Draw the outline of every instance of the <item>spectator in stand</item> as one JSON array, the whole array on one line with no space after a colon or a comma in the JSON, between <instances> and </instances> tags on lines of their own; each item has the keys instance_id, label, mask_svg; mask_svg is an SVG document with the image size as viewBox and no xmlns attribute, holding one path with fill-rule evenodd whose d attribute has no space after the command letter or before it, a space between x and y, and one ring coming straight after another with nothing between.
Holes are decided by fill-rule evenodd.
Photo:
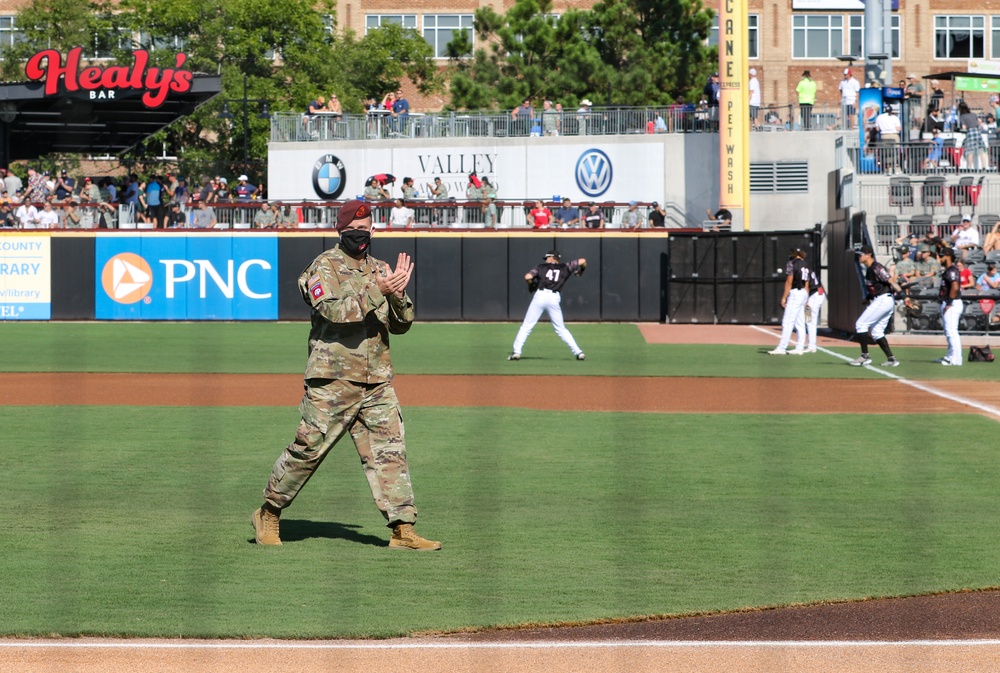
<instances>
[{"instance_id":1,"label":"spectator in stand","mask_svg":"<svg viewBox=\"0 0 1000 673\"><path fill-rule=\"evenodd\" d=\"M708 107L709 119L709 129L713 130L718 128L720 94L721 90L720 77L718 72L714 72L709 78L706 84L703 88L703 96Z\"/></svg>"},{"instance_id":2,"label":"spectator in stand","mask_svg":"<svg viewBox=\"0 0 1000 673\"><path fill-rule=\"evenodd\" d=\"M14 213L12 205L10 202L0 202L0 228L14 228L16 225L16 218L14 217Z\"/></svg>"},{"instance_id":3,"label":"spectator in stand","mask_svg":"<svg viewBox=\"0 0 1000 673\"><path fill-rule=\"evenodd\" d=\"M370 202L377 202L390 200L390 195L383 187L380 182L376 177L372 177L366 185L364 189L364 200Z\"/></svg>"},{"instance_id":4,"label":"spectator in stand","mask_svg":"<svg viewBox=\"0 0 1000 673\"><path fill-rule=\"evenodd\" d=\"M510 135L527 135L531 125L531 121L534 117L534 111L531 105L530 99L525 99L522 103L513 109L511 115L514 126L514 132Z\"/></svg>"},{"instance_id":5,"label":"spectator in stand","mask_svg":"<svg viewBox=\"0 0 1000 673\"><path fill-rule=\"evenodd\" d=\"M930 106L935 110L941 111L945 95L938 80L932 79L929 83L931 89Z\"/></svg>"},{"instance_id":6,"label":"spectator in stand","mask_svg":"<svg viewBox=\"0 0 1000 673\"><path fill-rule=\"evenodd\" d=\"M561 207L554 213L554 221L564 229L579 226L580 220L579 208L573 206L571 200L567 197L563 197Z\"/></svg>"},{"instance_id":7,"label":"spectator in stand","mask_svg":"<svg viewBox=\"0 0 1000 673\"><path fill-rule=\"evenodd\" d=\"M655 133L667 133L667 125L661 113L658 110L655 115L653 128Z\"/></svg>"},{"instance_id":8,"label":"spectator in stand","mask_svg":"<svg viewBox=\"0 0 1000 673\"><path fill-rule=\"evenodd\" d=\"M943 140L940 135L940 131L935 127L932 131L932 138L928 141L931 145L931 148L922 164L925 170L936 168L939 166L942 157L943 149Z\"/></svg>"},{"instance_id":9,"label":"spectator in stand","mask_svg":"<svg viewBox=\"0 0 1000 673\"><path fill-rule=\"evenodd\" d=\"M986 272L980 275L976 282L976 286L978 294L983 295L997 295L1000 291L1000 275L994 262L988 262ZM1000 321L1000 316L997 315L996 301L993 299L980 299L980 307L984 314L988 316L990 324L994 324Z\"/></svg>"},{"instance_id":10,"label":"spectator in stand","mask_svg":"<svg viewBox=\"0 0 1000 673\"><path fill-rule=\"evenodd\" d=\"M816 99L817 84L811 77L809 70L805 70L796 88L800 110L800 123L802 130L810 130L812 127L812 109Z\"/></svg>"},{"instance_id":11,"label":"spectator in stand","mask_svg":"<svg viewBox=\"0 0 1000 673\"><path fill-rule=\"evenodd\" d=\"M757 73L756 68L750 68L749 71L750 78L748 82L749 100L749 107L751 130L757 130L759 126L758 119L762 99L760 83L757 77Z\"/></svg>"},{"instance_id":12,"label":"spectator in stand","mask_svg":"<svg viewBox=\"0 0 1000 673\"><path fill-rule=\"evenodd\" d=\"M391 121L393 130L399 133L406 133L408 127L408 123L410 107L408 100L403 96L403 92L400 88L396 93L395 99L391 108L392 119Z\"/></svg>"},{"instance_id":13,"label":"spectator in stand","mask_svg":"<svg viewBox=\"0 0 1000 673\"><path fill-rule=\"evenodd\" d=\"M968 250L980 247L980 238L978 229L973 226L971 215L966 214L962 216L961 227L954 232L950 238L952 245L956 251L956 257L962 260L966 259Z\"/></svg>"},{"instance_id":14,"label":"spectator in stand","mask_svg":"<svg viewBox=\"0 0 1000 673\"><path fill-rule=\"evenodd\" d=\"M541 114L542 128L542 134L546 136L559 136L560 116L549 99L543 102L543 110Z\"/></svg>"},{"instance_id":15,"label":"spectator in stand","mask_svg":"<svg viewBox=\"0 0 1000 673\"><path fill-rule=\"evenodd\" d=\"M639 214L637 209L638 205L636 201L630 201L627 210L622 217L622 229L638 229L641 222Z\"/></svg>"},{"instance_id":16,"label":"spectator in stand","mask_svg":"<svg viewBox=\"0 0 1000 673\"><path fill-rule=\"evenodd\" d=\"M588 98L584 98L580 103L580 106L577 111L576 116L578 124L578 135L588 135L588 126L591 121L591 108L593 104Z\"/></svg>"},{"instance_id":17,"label":"spectator in stand","mask_svg":"<svg viewBox=\"0 0 1000 673\"><path fill-rule=\"evenodd\" d=\"M986 233L983 242L982 248L985 253L1000 249L1000 220L994 224L990 232Z\"/></svg>"},{"instance_id":18,"label":"spectator in stand","mask_svg":"<svg viewBox=\"0 0 1000 673\"><path fill-rule=\"evenodd\" d=\"M392 111L396 98L394 91L389 91L383 98L379 106L382 110Z\"/></svg>"},{"instance_id":19,"label":"spectator in stand","mask_svg":"<svg viewBox=\"0 0 1000 673\"><path fill-rule=\"evenodd\" d=\"M81 198L84 203L99 203L102 201L99 186L95 184L90 177L85 177L83 186L81 192Z\"/></svg>"},{"instance_id":20,"label":"spectator in stand","mask_svg":"<svg viewBox=\"0 0 1000 673\"><path fill-rule=\"evenodd\" d=\"M166 228L185 228L187 224L186 216L181 210L180 203L172 202L167 213L166 220Z\"/></svg>"},{"instance_id":21,"label":"spectator in stand","mask_svg":"<svg viewBox=\"0 0 1000 673\"><path fill-rule=\"evenodd\" d=\"M975 279L972 272L962 260L956 260L955 264L958 268L960 273L960 290L970 290L976 287Z\"/></svg>"},{"instance_id":22,"label":"spectator in stand","mask_svg":"<svg viewBox=\"0 0 1000 673\"><path fill-rule=\"evenodd\" d=\"M262 229L273 229L276 224L276 217L268 202L263 201L254 216L253 224L253 228Z\"/></svg>"},{"instance_id":23,"label":"spectator in stand","mask_svg":"<svg viewBox=\"0 0 1000 673\"><path fill-rule=\"evenodd\" d=\"M212 201L215 203L230 203L231 199L227 179L224 177L218 177L216 180L216 185L215 196Z\"/></svg>"},{"instance_id":24,"label":"spectator in stand","mask_svg":"<svg viewBox=\"0 0 1000 673\"><path fill-rule=\"evenodd\" d=\"M859 82L854 76L850 69L844 69L842 78L838 86L841 96L842 121L845 129L852 129L852 123L857 113L857 109L856 105L861 86Z\"/></svg>"},{"instance_id":25,"label":"spectator in stand","mask_svg":"<svg viewBox=\"0 0 1000 673\"><path fill-rule=\"evenodd\" d=\"M958 109L959 117L958 121L960 129L966 134L962 147L963 149L962 160L966 167L976 170L986 170L989 165L986 142L981 132L981 123L977 115L970 110L965 100L959 102Z\"/></svg>"},{"instance_id":26,"label":"spectator in stand","mask_svg":"<svg viewBox=\"0 0 1000 673\"><path fill-rule=\"evenodd\" d=\"M28 201L24 201L18 207L15 212L15 217L17 221L19 228L24 229L35 229L38 222L38 212L34 204Z\"/></svg>"},{"instance_id":27,"label":"spectator in stand","mask_svg":"<svg viewBox=\"0 0 1000 673\"><path fill-rule=\"evenodd\" d=\"M248 176L243 174L238 177L238 183L234 190L235 195L238 202L247 202L251 200L258 190L256 186L248 182Z\"/></svg>"},{"instance_id":28,"label":"spectator in stand","mask_svg":"<svg viewBox=\"0 0 1000 673\"><path fill-rule=\"evenodd\" d=\"M296 229L299 223L298 216L294 209L288 204L281 202L275 203L276 217L276 225L278 229Z\"/></svg>"},{"instance_id":29,"label":"spectator in stand","mask_svg":"<svg viewBox=\"0 0 1000 673\"><path fill-rule=\"evenodd\" d=\"M717 232L721 230L730 230L732 223L732 212L725 208L721 208L713 214L710 210L706 210L709 219L714 221L710 227L710 231Z\"/></svg>"},{"instance_id":30,"label":"spectator in stand","mask_svg":"<svg viewBox=\"0 0 1000 673\"><path fill-rule=\"evenodd\" d=\"M482 185L483 197L489 197L495 199L497 195L497 189L495 185L491 182L487 176L483 176L481 179Z\"/></svg>"},{"instance_id":31,"label":"spectator in stand","mask_svg":"<svg viewBox=\"0 0 1000 673\"><path fill-rule=\"evenodd\" d=\"M193 195L193 199L200 201L208 201L212 198L214 198L215 182L212 178L206 176L202 178L202 185L197 195Z\"/></svg>"},{"instance_id":32,"label":"spectator in stand","mask_svg":"<svg viewBox=\"0 0 1000 673\"><path fill-rule=\"evenodd\" d=\"M323 95L319 95L307 105L307 110L302 119L303 129L308 137L319 137L315 129L315 122L317 115L325 110L326 106L326 101Z\"/></svg>"},{"instance_id":33,"label":"spectator in stand","mask_svg":"<svg viewBox=\"0 0 1000 673\"><path fill-rule=\"evenodd\" d=\"M168 209L169 204L174 200L174 196L179 186L179 182L175 175L171 173L166 173L162 182L161 182L163 190L161 197L165 210Z\"/></svg>"},{"instance_id":34,"label":"spectator in stand","mask_svg":"<svg viewBox=\"0 0 1000 673\"><path fill-rule=\"evenodd\" d=\"M412 177L404 177L402 183L402 187L401 187L403 199L409 201L417 198L419 193L414 187L414 182Z\"/></svg>"},{"instance_id":35,"label":"spectator in stand","mask_svg":"<svg viewBox=\"0 0 1000 673\"><path fill-rule=\"evenodd\" d=\"M483 196L482 182L474 172L469 177L466 189L466 199L470 201L480 202L482 200Z\"/></svg>"},{"instance_id":36,"label":"spectator in stand","mask_svg":"<svg viewBox=\"0 0 1000 673\"><path fill-rule=\"evenodd\" d=\"M876 117L875 126L879 135L879 145L882 156L881 164L888 172L897 173L902 172L899 163L899 147L902 131L902 125L892 104L886 102L881 113Z\"/></svg>"},{"instance_id":37,"label":"spectator in stand","mask_svg":"<svg viewBox=\"0 0 1000 673\"><path fill-rule=\"evenodd\" d=\"M81 228L81 214L76 204L71 198L67 198L66 205L59 211L60 221L60 227L68 229L77 229Z\"/></svg>"},{"instance_id":38,"label":"spectator in stand","mask_svg":"<svg viewBox=\"0 0 1000 673\"><path fill-rule=\"evenodd\" d=\"M341 104L337 95L331 94L328 102L324 108L324 111L336 118L340 118L343 113Z\"/></svg>"},{"instance_id":39,"label":"spectator in stand","mask_svg":"<svg viewBox=\"0 0 1000 673\"><path fill-rule=\"evenodd\" d=\"M656 201L652 201L652 209L649 215L649 226L653 228L665 228L666 212Z\"/></svg>"},{"instance_id":40,"label":"spectator in stand","mask_svg":"<svg viewBox=\"0 0 1000 673\"><path fill-rule=\"evenodd\" d=\"M586 229L605 229L605 217L603 211L597 207L596 202L591 201L588 205L587 211L585 211L581 218Z\"/></svg>"},{"instance_id":41,"label":"spectator in stand","mask_svg":"<svg viewBox=\"0 0 1000 673\"><path fill-rule=\"evenodd\" d=\"M62 201L68 197L73 195L76 184L76 180L69 176L66 170L62 169L56 182L55 187L55 193L58 199Z\"/></svg>"},{"instance_id":42,"label":"spectator in stand","mask_svg":"<svg viewBox=\"0 0 1000 673\"><path fill-rule=\"evenodd\" d=\"M41 229L54 229L59 227L59 218L58 213L54 210L51 202L47 200L43 205L42 210L37 213L37 223L36 228Z\"/></svg>"},{"instance_id":43,"label":"spectator in stand","mask_svg":"<svg viewBox=\"0 0 1000 673\"><path fill-rule=\"evenodd\" d=\"M528 216L528 221L534 229L545 229L550 226L552 219L552 214L543 204L541 200L534 201L534 208L529 211Z\"/></svg>"},{"instance_id":44,"label":"spectator in stand","mask_svg":"<svg viewBox=\"0 0 1000 673\"><path fill-rule=\"evenodd\" d=\"M33 168L29 168L27 172L28 174L28 184L23 197L24 200L32 203L44 201L45 193L45 179L43 175L39 173Z\"/></svg>"},{"instance_id":45,"label":"spectator in stand","mask_svg":"<svg viewBox=\"0 0 1000 673\"><path fill-rule=\"evenodd\" d=\"M111 178L105 177L100 180L98 184L100 197L102 203L115 204L117 199L117 190L115 187Z\"/></svg>"},{"instance_id":46,"label":"spectator in stand","mask_svg":"<svg viewBox=\"0 0 1000 673\"><path fill-rule=\"evenodd\" d=\"M945 120L940 110L935 108L931 105L928 105L922 128L922 133L932 133L934 130L943 131L945 124Z\"/></svg>"},{"instance_id":47,"label":"spectator in stand","mask_svg":"<svg viewBox=\"0 0 1000 673\"><path fill-rule=\"evenodd\" d=\"M137 211L139 192L139 185L138 176L133 173L125 178L121 199L122 203L128 207L133 214Z\"/></svg>"},{"instance_id":48,"label":"spectator in stand","mask_svg":"<svg viewBox=\"0 0 1000 673\"><path fill-rule=\"evenodd\" d=\"M8 170L10 169L4 169L4 177L3 179L6 190L12 199L20 190L23 190L23 184L21 178Z\"/></svg>"},{"instance_id":49,"label":"spectator in stand","mask_svg":"<svg viewBox=\"0 0 1000 673\"><path fill-rule=\"evenodd\" d=\"M922 106L922 99L924 92L924 88L918 76L914 73L910 73L907 77L907 82L904 89L904 97L911 122L915 119L919 117L919 113Z\"/></svg>"},{"instance_id":50,"label":"spectator in stand","mask_svg":"<svg viewBox=\"0 0 1000 673\"><path fill-rule=\"evenodd\" d=\"M178 184L173 196L172 201L180 205L182 212L186 212L189 199L190 199L190 191L185 178L178 178Z\"/></svg>"},{"instance_id":51,"label":"spectator in stand","mask_svg":"<svg viewBox=\"0 0 1000 673\"><path fill-rule=\"evenodd\" d=\"M390 211L389 228L406 229L411 229L414 219L414 211L406 206L403 198L397 198L394 203L394 207Z\"/></svg>"},{"instance_id":52,"label":"spectator in stand","mask_svg":"<svg viewBox=\"0 0 1000 673\"><path fill-rule=\"evenodd\" d=\"M157 229L163 228L165 211L164 204L162 197L162 184L159 176L153 175L148 181L146 185L145 195L147 216ZM90 179L85 177L85 190L86 184Z\"/></svg>"},{"instance_id":53,"label":"spectator in stand","mask_svg":"<svg viewBox=\"0 0 1000 673\"><path fill-rule=\"evenodd\" d=\"M904 285L917 279L917 266L911 257L908 245L903 245L898 249L901 257L895 264L892 270L898 284Z\"/></svg>"},{"instance_id":54,"label":"spectator in stand","mask_svg":"<svg viewBox=\"0 0 1000 673\"><path fill-rule=\"evenodd\" d=\"M490 229L494 229L497 227L499 219L496 205L492 196L485 196L482 208L484 220L484 226Z\"/></svg>"},{"instance_id":55,"label":"spectator in stand","mask_svg":"<svg viewBox=\"0 0 1000 673\"><path fill-rule=\"evenodd\" d=\"M199 199L196 208L193 209L191 216L191 228L206 229L216 228L217 221L214 209L208 206L205 201Z\"/></svg>"},{"instance_id":56,"label":"spectator in stand","mask_svg":"<svg viewBox=\"0 0 1000 673\"><path fill-rule=\"evenodd\" d=\"M441 177L435 177L433 185L427 183L428 192L434 199L439 201L448 199L449 192L449 188L447 184L442 182Z\"/></svg>"}]
</instances>

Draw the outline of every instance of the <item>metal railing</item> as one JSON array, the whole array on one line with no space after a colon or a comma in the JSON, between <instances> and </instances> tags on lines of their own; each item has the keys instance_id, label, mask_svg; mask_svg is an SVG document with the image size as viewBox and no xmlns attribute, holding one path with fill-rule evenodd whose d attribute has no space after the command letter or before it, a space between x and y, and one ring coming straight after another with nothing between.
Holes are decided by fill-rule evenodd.
<instances>
[{"instance_id":1,"label":"metal railing","mask_svg":"<svg viewBox=\"0 0 1000 673\"><path fill-rule=\"evenodd\" d=\"M709 132L718 131L719 119L718 108L690 104L654 107L593 108L586 111L536 111L532 114L514 116L509 112L485 111L393 114L384 110L361 114L319 113L314 115L286 112L271 113L271 142L298 142L408 138L568 136ZM804 118L798 105L772 106L759 109L754 128L759 131L845 130L851 127L838 106L815 105L808 116Z\"/></svg>"},{"instance_id":2,"label":"metal railing","mask_svg":"<svg viewBox=\"0 0 1000 673\"><path fill-rule=\"evenodd\" d=\"M256 222L258 213L263 212L261 202L252 201L243 203L215 203L205 209L211 211L206 219L215 224L209 228L217 230L286 229L334 229L342 202L283 202L290 216L286 225L279 222L264 228ZM138 212L129 204L111 205L83 204L76 209L81 215L80 224L67 224L64 216L60 215L60 223L52 228L69 229L97 229L101 228L126 230L183 229L203 229L195 224L197 207L190 203L181 209L184 219L181 225L167 225L164 209L158 222L151 212ZM412 212L412 228L428 230L487 229L485 208L483 202L463 200L442 201L410 201L405 204ZM491 229L534 229L528 214L535 206L534 200L495 201L497 209L497 224ZM614 230L633 230L623 222L630 208L629 204L605 202L597 205L605 220L604 228ZM691 220L674 204L666 204L665 229L700 227L700 221ZM372 203L373 220L375 228L390 228L393 202ZM574 207L580 219L576 224L564 226L553 219L561 203L549 202L544 204L553 217L552 222L544 230L583 229L582 219L588 206ZM651 202L637 205L638 229L650 229L649 217L653 210ZM34 225L24 226L13 220L7 228L41 228ZM66 207L60 204L53 209L62 213Z\"/></svg>"}]
</instances>

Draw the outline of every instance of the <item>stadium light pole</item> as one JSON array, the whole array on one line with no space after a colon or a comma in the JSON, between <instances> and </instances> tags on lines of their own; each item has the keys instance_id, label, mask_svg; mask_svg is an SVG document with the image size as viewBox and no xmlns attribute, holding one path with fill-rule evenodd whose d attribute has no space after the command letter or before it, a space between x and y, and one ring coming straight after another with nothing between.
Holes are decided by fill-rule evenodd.
<instances>
[{"instance_id":1,"label":"stadium light pole","mask_svg":"<svg viewBox=\"0 0 1000 673\"><path fill-rule=\"evenodd\" d=\"M217 114L217 118L232 120L233 116L229 108L229 103L242 103L243 131L243 173L249 176L248 140L249 136L248 121L248 108L250 103L255 103L261 106L257 118L262 119L270 119L268 105L268 101L264 99L248 98L247 93L247 76L244 72L243 77L243 94L241 99L224 99L222 111Z\"/></svg>"}]
</instances>

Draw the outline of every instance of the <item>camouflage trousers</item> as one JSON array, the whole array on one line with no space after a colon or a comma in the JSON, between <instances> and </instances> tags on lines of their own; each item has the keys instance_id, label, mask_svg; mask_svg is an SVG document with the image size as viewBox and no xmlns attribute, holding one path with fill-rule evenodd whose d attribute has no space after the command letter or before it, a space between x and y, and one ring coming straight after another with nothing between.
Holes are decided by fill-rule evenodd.
<instances>
[{"instance_id":1,"label":"camouflage trousers","mask_svg":"<svg viewBox=\"0 0 1000 673\"><path fill-rule=\"evenodd\" d=\"M297 429L295 439L282 453L276 462L264 492L264 499L279 510L288 507L333 447L346 433L350 433L357 450L376 505L391 526L397 523L414 523L417 514L406 459L404 427L397 397L391 383L364 384L338 380L312 379L306 381L306 391L300 404L302 419Z\"/></svg>"}]
</instances>

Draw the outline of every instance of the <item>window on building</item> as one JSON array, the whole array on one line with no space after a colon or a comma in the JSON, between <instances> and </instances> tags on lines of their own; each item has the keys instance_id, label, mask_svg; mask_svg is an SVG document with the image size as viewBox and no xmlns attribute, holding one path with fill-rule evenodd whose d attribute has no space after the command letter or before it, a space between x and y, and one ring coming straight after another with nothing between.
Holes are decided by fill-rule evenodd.
<instances>
[{"instance_id":1,"label":"window on building","mask_svg":"<svg viewBox=\"0 0 1000 673\"><path fill-rule=\"evenodd\" d=\"M1000 16L991 16L991 59L1000 59Z\"/></svg>"},{"instance_id":2,"label":"window on building","mask_svg":"<svg viewBox=\"0 0 1000 673\"><path fill-rule=\"evenodd\" d=\"M24 33L16 25L16 17L12 16L2 16L0 19L0 57L7 50L19 43L24 41Z\"/></svg>"},{"instance_id":3,"label":"window on building","mask_svg":"<svg viewBox=\"0 0 1000 673\"><path fill-rule=\"evenodd\" d=\"M955 15L935 16L935 58L942 59L954 59L985 58L985 16Z\"/></svg>"},{"instance_id":4,"label":"window on building","mask_svg":"<svg viewBox=\"0 0 1000 673\"><path fill-rule=\"evenodd\" d=\"M385 25L395 24L404 28L417 29L417 15L403 15L399 14L389 15L376 15L370 14L366 16L366 33Z\"/></svg>"},{"instance_id":5,"label":"window on building","mask_svg":"<svg viewBox=\"0 0 1000 673\"><path fill-rule=\"evenodd\" d=\"M842 15L800 14L793 16L793 46L792 57L799 59L814 59L835 58L843 54L844 23Z\"/></svg>"},{"instance_id":6,"label":"window on building","mask_svg":"<svg viewBox=\"0 0 1000 673\"><path fill-rule=\"evenodd\" d=\"M466 15L447 14L443 15L423 15L423 35L426 41L432 46L436 58L447 58L447 45L454 38L457 31L467 30L470 40L474 43L473 23L474 17L470 14Z\"/></svg>"},{"instance_id":7,"label":"window on building","mask_svg":"<svg viewBox=\"0 0 1000 673\"><path fill-rule=\"evenodd\" d=\"M864 30L864 15L849 15L849 54L863 57L866 55ZM892 59L901 59L900 43L901 17L893 13L891 18L892 36Z\"/></svg>"},{"instance_id":8,"label":"window on building","mask_svg":"<svg viewBox=\"0 0 1000 673\"><path fill-rule=\"evenodd\" d=\"M751 13L748 17L748 58L753 59L759 58L759 16ZM719 32L718 15L716 15L713 22L707 42L707 46L718 46L719 40Z\"/></svg>"},{"instance_id":9,"label":"window on building","mask_svg":"<svg viewBox=\"0 0 1000 673\"><path fill-rule=\"evenodd\" d=\"M178 36L172 37L157 37L146 31L140 31L138 35L138 45L143 48L154 51L184 52L185 42L184 38Z\"/></svg>"}]
</instances>

